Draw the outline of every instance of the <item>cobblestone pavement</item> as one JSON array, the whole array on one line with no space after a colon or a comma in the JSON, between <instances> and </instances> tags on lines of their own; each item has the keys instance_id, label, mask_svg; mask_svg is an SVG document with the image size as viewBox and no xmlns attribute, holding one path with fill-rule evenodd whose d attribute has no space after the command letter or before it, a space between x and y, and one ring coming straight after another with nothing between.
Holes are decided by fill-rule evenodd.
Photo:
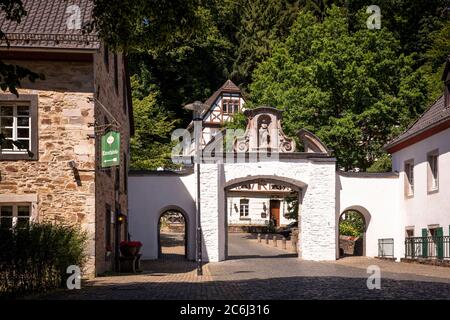
<instances>
[{"instance_id":1,"label":"cobblestone pavement","mask_svg":"<svg viewBox=\"0 0 450 320\"><path fill-rule=\"evenodd\" d=\"M347 258L332 262L319 262L303 261L284 250L261 243L244 234L229 234L229 260L223 262L207 264L204 268L204 277L196 277L195 262L182 262L173 260L144 262L145 273L137 275L126 275L97 278L87 282L84 289L76 291L60 291L42 296L41 299L262 299L266 300L279 299L450 299L450 268L401 263L367 258ZM381 270L381 290L368 290L366 283L368 275L365 268L370 265L378 265Z\"/></svg>"}]
</instances>

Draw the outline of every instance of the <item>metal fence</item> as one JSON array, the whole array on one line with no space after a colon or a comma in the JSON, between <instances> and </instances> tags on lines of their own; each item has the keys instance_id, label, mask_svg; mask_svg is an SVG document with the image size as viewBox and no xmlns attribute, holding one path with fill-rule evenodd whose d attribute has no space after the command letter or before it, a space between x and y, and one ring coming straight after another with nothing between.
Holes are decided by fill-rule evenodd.
<instances>
[{"instance_id":1,"label":"metal fence","mask_svg":"<svg viewBox=\"0 0 450 320\"><path fill-rule=\"evenodd\" d=\"M429 259L433 258L440 259L450 259L450 236L431 236L427 237L409 237L405 239L405 254L406 258L413 259L422 258Z\"/></svg>"},{"instance_id":2,"label":"metal fence","mask_svg":"<svg viewBox=\"0 0 450 320\"><path fill-rule=\"evenodd\" d=\"M394 258L394 239L392 238L387 238L383 239L378 239L378 257Z\"/></svg>"}]
</instances>

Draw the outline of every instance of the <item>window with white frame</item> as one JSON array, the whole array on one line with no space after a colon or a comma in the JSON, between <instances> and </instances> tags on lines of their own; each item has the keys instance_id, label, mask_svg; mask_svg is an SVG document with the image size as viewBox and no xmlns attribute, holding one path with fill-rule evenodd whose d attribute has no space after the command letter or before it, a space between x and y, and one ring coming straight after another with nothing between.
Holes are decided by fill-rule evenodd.
<instances>
[{"instance_id":1,"label":"window with white frame","mask_svg":"<svg viewBox=\"0 0 450 320\"><path fill-rule=\"evenodd\" d=\"M404 166L405 176L406 176L405 183L405 195L408 196L412 196L414 193L414 162L413 160L409 160L405 162Z\"/></svg>"},{"instance_id":2,"label":"window with white frame","mask_svg":"<svg viewBox=\"0 0 450 320\"><path fill-rule=\"evenodd\" d=\"M0 204L0 228L4 228L9 229L13 227L24 227L29 223L31 214L31 206L28 204Z\"/></svg>"},{"instance_id":3,"label":"window with white frame","mask_svg":"<svg viewBox=\"0 0 450 320\"><path fill-rule=\"evenodd\" d=\"M248 218L249 214L249 200L247 199L240 199L240 208L239 213L240 211L240 217L243 218Z\"/></svg>"},{"instance_id":4,"label":"window with white frame","mask_svg":"<svg viewBox=\"0 0 450 320\"><path fill-rule=\"evenodd\" d=\"M0 108L0 129L4 139L1 146L2 153L25 153L29 150L31 150L31 136L30 113L30 105L25 104L22 102L17 103L1 103Z\"/></svg>"},{"instance_id":5,"label":"window with white frame","mask_svg":"<svg viewBox=\"0 0 450 320\"><path fill-rule=\"evenodd\" d=\"M429 153L428 152L427 158L428 166L427 175L428 187L428 191L437 191L439 187L438 170L438 150L436 150Z\"/></svg>"},{"instance_id":6,"label":"window with white frame","mask_svg":"<svg viewBox=\"0 0 450 320\"><path fill-rule=\"evenodd\" d=\"M222 99L222 109L224 114L231 114L238 113L239 111L239 97L230 97L224 96Z\"/></svg>"}]
</instances>

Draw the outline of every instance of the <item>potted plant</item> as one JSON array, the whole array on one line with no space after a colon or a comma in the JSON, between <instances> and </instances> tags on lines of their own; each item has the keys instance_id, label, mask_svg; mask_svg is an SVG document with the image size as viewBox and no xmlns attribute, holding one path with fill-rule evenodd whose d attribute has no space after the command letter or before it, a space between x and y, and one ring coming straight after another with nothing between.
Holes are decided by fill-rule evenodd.
<instances>
[{"instance_id":1,"label":"potted plant","mask_svg":"<svg viewBox=\"0 0 450 320\"><path fill-rule=\"evenodd\" d=\"M120 244L120 250L122 255L126 257L130 257L135 256L139 253L140 248L142 247L142 243L139 241L122 241Z\"/></svg>"}]
</instances>

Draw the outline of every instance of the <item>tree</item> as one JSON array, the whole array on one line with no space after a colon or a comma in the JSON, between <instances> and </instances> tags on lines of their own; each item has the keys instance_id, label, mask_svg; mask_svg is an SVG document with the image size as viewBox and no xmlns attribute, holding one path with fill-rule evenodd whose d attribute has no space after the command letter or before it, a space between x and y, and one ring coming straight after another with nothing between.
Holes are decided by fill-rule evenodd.
<instances>
[{"instance_id":1,"label":"tree","mask_svg":"<svg viewBox=\"0 0 450 320\"><path fill-rule=\"evenodd\" d=\"M0 87L2 91L9 91L17 95L18 93L16 88L20 86L20 81L23 79L27 79L32 82L38 79L44 79L44 75L35 73L28 69L15 64L6 64L0 60ZM0 9L4 14L6 20L10 20L19 23L26 13L21 0L0 0ZM6 42L9 47L9 42L5 33L0 29L0 42Z\"/></svg>"},{"instance_id":2,"label":"tree","mask_svg":"<svg viewBox=\"0 0 450 320\"><path fill-rule=\"evenodd\" d=\"M273 42L277 41L284 40L288 33L291 26L294 21L299 10L299 1L285 0L243 0L241 4L238 14L241 18L236 33L237 44L236 53L236 57L233 66L232 78L245 87L250 83L252 74L255 67L269 55L271 51Z\"/></svg>"},{"instance_id":3,"label":"tree","mask_svg":"<svg viewBox=\"0 0 450 320\"><path fill-rule=\"evenodd\" d=\"M298 193L293 193L285 198L287 205L287 211L286 218L296 220L294 221L298 221L298 214L299 204L298 197Z\"/></svg>"},{"instance_id":4,"label":"tree","mask_svg":"<svg viewBox=\"0 0 450 320\"><path fill-rule=\"evenodd\" d=\"M133 91L133 114L135 121L135 134L131 139L131 167L135 169L156 169L159 167L169 168L173 166L170 159L172 147L170 140L170 136L177 123L172 114L165 109L160 103L159 98L159 93L155 90L148 92L142 88L144 81L137 76L133 76L131 80Z\"/></svg>"},{"instance_id":5,"label":"tree","mask_svg":"<svg viewBox=\"0 0 450 320\"><path fill-rule=\"evenodd\" d=\"M287 134L293 135L303 127L316 133L335 153L340 167L347 170L358 168L365 171L382 153L382 146L392 137L396 135L421 113L428 98L427 83L421 70L416 70L413 56L403 54L398 40L385 28L378 30L369 30L361 19L359 28L353 32L349 29L348 18L345 9L332 6L322 23L309 12L301 12L292 28L290 35L274 49L271 57L261 63L254 73L254 82L250 85L251 98L259 104L268 104L284 110L284 124Z\"/></svg>"},{"instance_id":6,"label":"tree","mask_svg":"<svg viewBox=\"0 0 450 320\"><path fill-rule=\"evenodd\" d=\"M360 213L356 211L350 211L345 212L345 219L341 218L339 222L339 231L340 235L344 235L348 236L359 237L363 235L365 228L365 224L364 219Z\"/></svg>"},{"instance_id":7,"label":"tree","mask_svg":"<svg viewBox=\"0 0 450 320\"><path fill-rule=\"evenodd\" d=\"M192 13L185 13L188 15L192 14L196 17L192 22L197 26L189 33L175 29L173 34L165 44L154 44L152 40L142 39L142 44L134 48L130 56L131 74L139 74L143 66L152 74L150 82L160 93L160 101L179 118L184 120L183 125L187 125L190 120L190 114L184 111L181 106L196 100L204 100L212 94L223 82L229 73L227 66L232 64L231 60L232 45L219 31L216 18L208 6L197 6ZM142 37L153 37L149 32Z\"/></svg>"}]
</instances>

